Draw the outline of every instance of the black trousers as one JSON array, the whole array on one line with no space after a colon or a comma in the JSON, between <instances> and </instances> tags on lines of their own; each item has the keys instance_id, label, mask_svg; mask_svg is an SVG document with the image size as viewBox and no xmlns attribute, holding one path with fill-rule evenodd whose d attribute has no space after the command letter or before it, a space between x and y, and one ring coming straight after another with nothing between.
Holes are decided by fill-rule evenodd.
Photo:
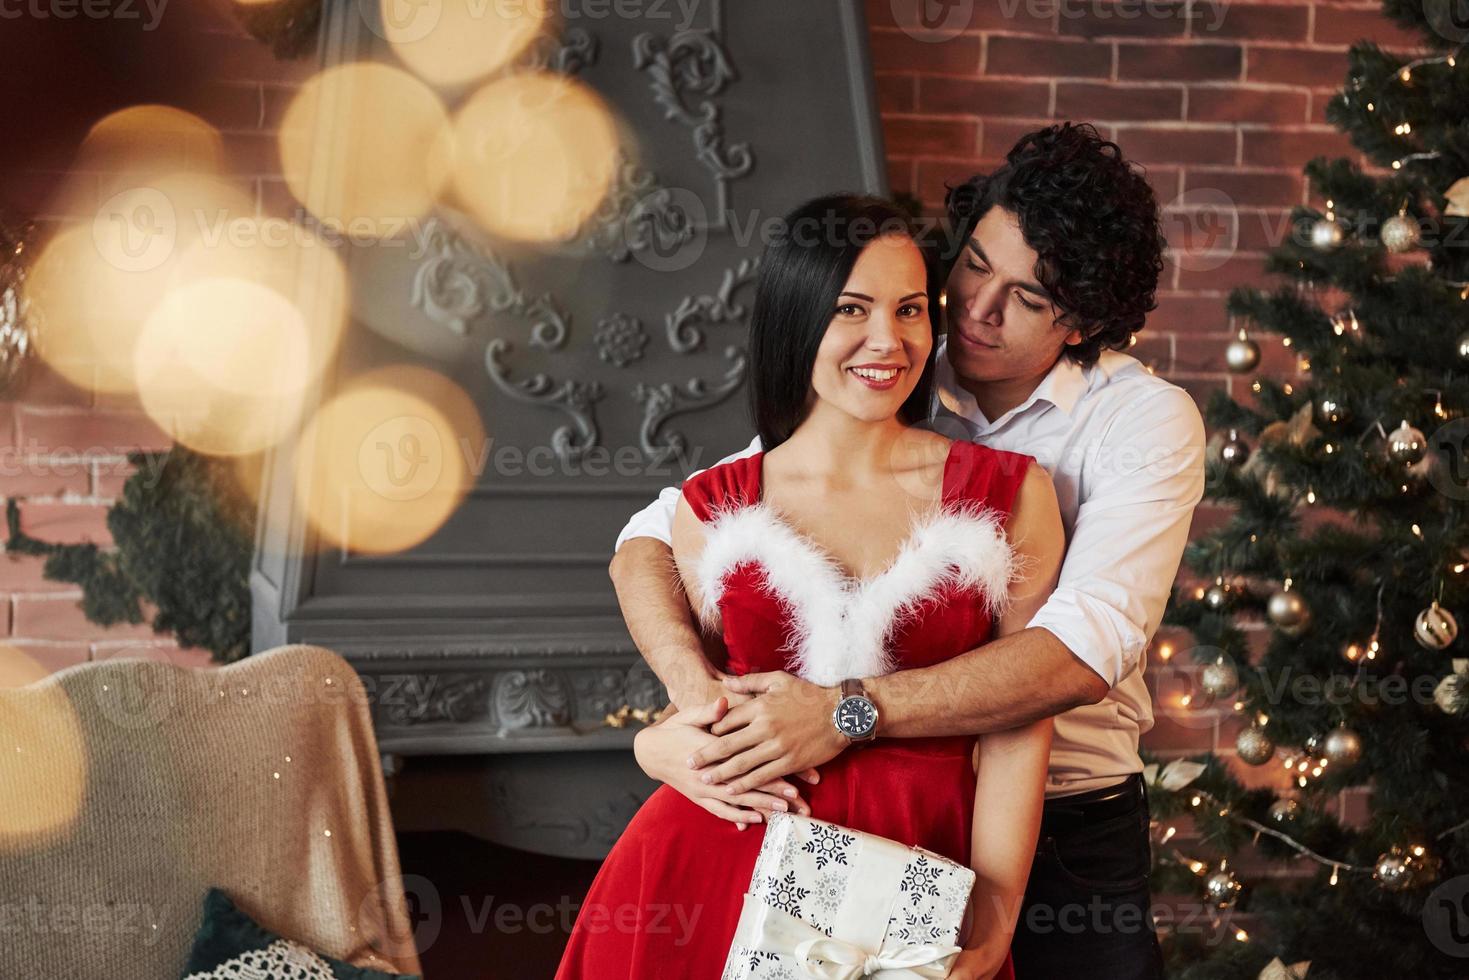
<instances>
[{"instance_id":1,"label":"black trousers","mask_svg":"<svg viewBox=\"0 0 1469 980\"><path fill-rule=\"evenodd\" d=\"M1138 775L1117 786L1047 802L1036 852L1012 948L1017 980L1056 980L1084 976L1118 980L1155 980L1164 976L1162 956L1150 910L1151 853L1146 785ZM1115 797L1118 787L1126 789L1123 799ZM1111 796L1109 802L1093 802Z\"/></svg>"}]
</instances>

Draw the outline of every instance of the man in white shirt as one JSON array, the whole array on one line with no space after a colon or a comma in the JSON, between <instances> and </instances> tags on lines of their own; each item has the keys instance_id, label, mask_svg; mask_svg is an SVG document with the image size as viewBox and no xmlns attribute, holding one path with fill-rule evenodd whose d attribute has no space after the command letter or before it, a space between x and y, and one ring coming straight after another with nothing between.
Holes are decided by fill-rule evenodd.
<instances>
[{"instance_id":1,"label":"man in white shirt","mask_svg":"<svg viewBox=\"0 0 1469 980\"><path fill-rule=\"evenodd\" d=\"M1204 425L1190 396L1122 352L1151 309L1162 262L1156 200L1146 181L1089 127L1064 124L1023 136L1000 169L951 189L948 201L952 230L961 236L946 288L947 337L937 351L933 424L943 433L1034 456L1052 475L1069 543L1057 588L1026 629L934 666L861 679L883 737L954 735L1003 730L1053 715L1055 726L1040 841L1013 948L1019 980L1087 972L1114 980L1163 976L1150 910L1148 817L1137 740L1154 722L1143 674L1145 648L1159 624L1203 487ZM841 689L818 687L785 672L726 678L709 663L671 569L670 528L680 490L669 487L619 535L611 572L633 637L681 711L727 695L731 707L709 730L720 737L687 760L692 773L665 774L679 791L735 798L761 788L800 800L784 777L807 773L846 747L830 718ZM758 439L735 457L759 450Z\"/></svg>"}]
</instances>

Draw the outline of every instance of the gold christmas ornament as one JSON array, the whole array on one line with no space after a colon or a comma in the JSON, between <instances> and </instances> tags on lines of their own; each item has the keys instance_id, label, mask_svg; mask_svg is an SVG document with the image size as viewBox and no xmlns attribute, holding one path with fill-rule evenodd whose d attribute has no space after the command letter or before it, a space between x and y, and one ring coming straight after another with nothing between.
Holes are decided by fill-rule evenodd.
<instances>
[{"instance_id":1,"label":"gold christmas ornament","mask_svg":"<svg viewBox=\"0 0 1469 980\"><path fill-rule=\"evenodd\" d=\"M1395 463L1406 466L1411 466L1423 459L1426 452L1426 438L1422 432L1404 419L1400 425L1388 435L1386 451L1389 459Z\"/></svg>"},{"instance_id":2,"label":"gold christmas ornament","mask_svg":"<svg viewBox=\"0 0 1469 980\"><path fill-rule=\"evenodd\" d=\"M1323 754L1333 765L1341 767L1350 767L1360 760L1363 749L1361 738L1356 732L1342 725L1328 733L1322 743Z\"/></svg>"},{"instance_id":3,"label":"gold christmas ornament","mask_svg":"<svg viewBox=\"0 0 1469 980\"><path fill-rule=\"evenodd\" d=\"M1283 632L1291 636L1299 635L1310 621L1311 609L1299 592L1291 591L1288 581L1283 588L1273 593L1267 601L1267 615L1273 624Z\"/></svg>"},{"instance_id":4,"label":"gold christmas ornament","mask_svg":"<svg viewBox=\"0 0 1469 980\"><path fill-rule=\"evenodd\" d=\"M1206 693L1217 699L1224 699L1230 697L1239 689L1239 673L1230 661L1222 657L1214 663L1206 665L1201 672L1201 686Z\"/></svg>"},{"instance_id":5,"label":"gold christmas ornament","mask_svg":"<svg viewBox=\"0 0 1469 980\"><path fill-rule=\"evenodd\" d=\"M1208 877L1205 882L1205 893L1210 902L1218 909L1223 910L1232 907L1236 902L1242 890L1242 886L1231 871L1222 868Z\"/></svg>"},{"instance_id":6,"label":"gold christmas ornament","mask_svg":"<svg viewBox=\"0 0 1469 980\"><path fill-rule=\"evenodd\" d=\"M1450 646L1458 636L1458 625L1454 615L1434 601L1429 608L1422 611L1416 618L1414 630L1414 637L1420 645L1429 650L1443 650Z\"/></svg>"},{"instance_id":7,"label":"gold christmas ornament","mask_svg":"<svg viewBox=\"0 0 1469 980\"><path fill-rule=\"evenodd\" d=\"M1380 238L1385 248L1392 253L1399 254L1409 251L1417 246L1420 240L1420 231L1418 222L1403 210L1383 223Z\"/></svg>"},{"instance_id":8,"label":"gold christmas ornament","mask_svg":"<svg viewBox=\"0 0 1469 980\"><path fill-rule=\"evenodd\" d=\"M1225 353L1225 359L1228 370L1237 374L1253 371L1261 362L1261 349L1257 343L1249 338L1242 327L1237 337L1228 344Z\"/></svg>"},{"instance_id":9,"label":"gold christmas ornament","mask_svg":"<svg viewBox=\"0 0 1469 980\"><path fill-rule=\"evenodd\" d=\"M1263 765L1275 758L1276 746L1261 727L1253 725L1240 733L1236 741L1236 749L1240 759L1253 767Z\"/></svg>"},{"instance_id":10,"label":"gold christmas ornament","mask_svg":"<svg viewBox=\"0 0 1469 980\"><path fill-rule=\"evenodd\" d=\"M1319 397L1315 403L1315 418L1318 423L1330 427L1336 427L1347 421L1352 416L1349 410L1336 396L1327 394Z\"/></svg>"}]
</instances>

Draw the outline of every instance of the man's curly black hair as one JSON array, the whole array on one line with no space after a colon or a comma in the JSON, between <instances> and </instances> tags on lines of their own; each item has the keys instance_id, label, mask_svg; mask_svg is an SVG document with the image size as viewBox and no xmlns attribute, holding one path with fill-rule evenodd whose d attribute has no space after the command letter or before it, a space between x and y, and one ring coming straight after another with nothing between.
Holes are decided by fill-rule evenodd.
<instances>
[{"instance_id":1,"label":"man's curly black hair","mask_svg":"<svg viewBox=\"0 0 1469 980\"><path fill-rule=\"evenodd\" d=\"M1141 172L1124 159L1118 144L1103 139L1090 124L1061 123L1028 134L1017 142L1000 168L948 189L945 200L955 248L962 249L985 214L996 204L1016 216L1025 241L1039 256L1034 274L1055 300L1063 324L1081 329L1086 340L1066 348L1066 354L1084 366L1095 362L1104 348L1124 350L1156 304L1155 296L1165 248L1156 196Z\"/></svg>"}]
</instances>

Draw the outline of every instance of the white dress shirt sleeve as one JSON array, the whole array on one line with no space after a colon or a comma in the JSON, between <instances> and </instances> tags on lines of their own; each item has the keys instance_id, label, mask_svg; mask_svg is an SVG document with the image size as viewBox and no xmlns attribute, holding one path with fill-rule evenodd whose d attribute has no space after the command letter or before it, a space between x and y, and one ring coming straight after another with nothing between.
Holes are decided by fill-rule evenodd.
<instances>
[{"instance_id":1,"label":"white dress shirt sleeve","mask_svg":"<svg viewBox=\"0 0 1469 980\"><path fill-rule=\"evenodd\" d=\"M620 549L626 541L636 537L653 537L671 547L671 529L681 491L680 485L662 489L657 498L633 516L618 535L614 550ZM749 456L761 450L760 438L756 436L747 447L721 459L714 465L719 465ZM705 470L699 470L689 474L690 478Z\"/></svg>"},{"instance_id":2,"label":"white dress shirt sleeve","mask_svg":"<svg viewBox=\"0 0 1469 980\"><path fill-rule=\"evenodd\" d=\"M1089 458L1079 506L1055 591L1028 625L1046 628L1113 688L1136 668L1146 645L1160 623L1187 542L1192 514L1204 490L1204 425L1191 395L1172 385L1148 395L1118 414Z\"/></svg>"}]
</instances>

